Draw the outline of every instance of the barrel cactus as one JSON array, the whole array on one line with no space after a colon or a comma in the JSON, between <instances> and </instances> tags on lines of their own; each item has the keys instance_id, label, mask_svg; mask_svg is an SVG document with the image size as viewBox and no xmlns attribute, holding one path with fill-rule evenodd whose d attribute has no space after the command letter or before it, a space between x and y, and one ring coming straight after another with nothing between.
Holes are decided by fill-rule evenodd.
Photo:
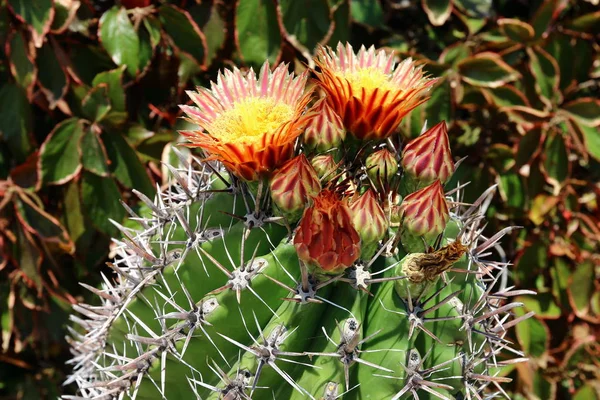
<instances>
[{"instance_id":1,"label":"barrel cactus","mask_svg":"<svg viewBox=\"0 0 600 400\"><path fill-rule=\"evenodd\" d=\"M259 73L225 70L211 87L188 93L195 106L180 107L195 129L181 132L190 147L200 148L197 156L177 151L180 163L168 167L173 183L153 200L137 192L144 206L137 213L126 206L131 218L125 226L116 223L123 236L115 241L117 257L109 264L115 275L104 277L101 289L82 284L99 297L96 305L77 304L71 336L73 372L67 383L76 382L79 393L64 398L211 399L311 399L492 398L505 395L503 367L526 360L507 335L508 329L532 315L514 312L521 304L510 299L525 292L506 286L508 264L498 243L514 226L485 237L485 214L495 188L488 189L471 205L461 201L465 186L445 187L455 168L444 121L404 144L396 129L402 119L425 100L435 81L409 58L396 65L394 56L373 48L354 51L350 45L338 45L337 49L320 48L315 59L316 69L295 77L284 64L272 70L266 62ZM315 83L306 85L311 72Z\"/></svg>"}]
</instances>

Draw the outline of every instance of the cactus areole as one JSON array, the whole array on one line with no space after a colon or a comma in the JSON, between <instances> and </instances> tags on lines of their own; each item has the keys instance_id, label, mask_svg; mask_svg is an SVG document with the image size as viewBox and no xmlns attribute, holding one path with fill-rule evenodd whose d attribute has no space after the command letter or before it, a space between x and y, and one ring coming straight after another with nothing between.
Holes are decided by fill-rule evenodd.
<instances>
[{"instance_id":1,"label":"cactus areole","mask_svg":"<svg viewBox=\"0 0 600 400\"><path fill-rule=\"evenodd\" d=\"M403 141L396 128L404 116L424 101L434 81L409 59L396 64L394 55L362 47L356 54L350 45L338 45L337 50L322 48L317 52L315 78L320 92L305 90L309 73L296 77L283 64L272 70L266 62L260 71L225 70L210 88L188 93L196 106L181 106L188 120L198 127L181 133L197 151L195 155L175 149L180 163L169 167L173 183L153 200L139 193L142 207L124 226L114 221L123 236L115 241L116 258L109 264L115 274L103 276L102 288L82 284L99 297L96 303L76 305L70 337L73 370L67 382L77 384L77 395L64 398L205 399L477 399L502 397L507 365L527 360L508 337L510 328L532 315L512 311L523 304L511 300L524 292L503 285L509 264L499 249L501 238L512 230L509 226L496 234L483 236L486 208L495 189L486 190L472 205L462 202L463 187L444 187L455 167L442 121L420 138Z\"/></svg>"}]
</instances>

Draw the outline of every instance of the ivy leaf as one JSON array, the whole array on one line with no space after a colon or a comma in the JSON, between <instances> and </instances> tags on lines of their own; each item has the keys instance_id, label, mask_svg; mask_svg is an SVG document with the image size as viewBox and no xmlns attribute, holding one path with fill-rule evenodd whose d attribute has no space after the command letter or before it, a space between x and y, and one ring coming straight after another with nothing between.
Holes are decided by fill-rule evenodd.
<instances>
[{"instance_id":1,"label":"ivy leaf","mask_svg":"<svg viewBox=\"0 0 600 400\"><path fill-rule=\"evenodd\" d=\"M62 122L55 127L43 143L40 149L40 157L39 166L41 179L44 184L62 184L67 182L80 172L81 168L79 146L79 142L84 133L84 128L85 122L76 118L71 118Z\"/></svg>"},{"instance_id":2,"label":"ivy leaf","mask_svg":"<svg viewBox=\"0 0 600 400\"><path fill-rule=\"evenodd\" d=\"M140 45L138 36L136 31L128 16L125 8L115 6L104 13L100 19L99 36L101 43L116 64L120 66L125 65L130 75L135 77L139 69L139 57Z\"/></svg>"},{"instance_id":3,"label":"ivy leaf","mask_svg":"<svg viewBox=\"0 0 600 400\"><path fill-rule=\"evenodd\" d=\"M32 131L32 121L33 119L31 109L25 90L17 85L12 83L6 83L0 89L0 136L7 144L9 149L18 164L22 163L33 150L33 146L30 140L30 135Z\"/></svg>"},{"instance_id":4,"label":"ivy leaf","mask_svg":"<svg viewBox=\"0 0 600 400\"><path fill-rule=\"evenodd\" d=\"M44 37L50 29L55 12L53 5L53 0L7 0L7 3L20 20L24 21L29 25L35 47L40 48L43 43Z\"/></svg>"},{"instance_id":5,"label":"ivy leaf","mask_svg":"<svg viewBox=\"0 0 600 400\"><path fill-rule=\"evenodd\" d=\"M517 79L521 75L506 63L497 53L485 52L465 59L461 61L457 64L458 70L464 80L472 85L486 87L495 88Z\"/></svg>"},{"instance_id":6,"label":"ivy leaf","mask_svg":"<svg viewBox=\"0 0 600 400\"><path fill-rule=\"evenodd\" d=\"M570 164L568 160L568 154L564 139L560 133L556 132L547 138L544 148L544 160L543 164L544 170L548 176L547 180L555 187L555 190L559 190L568 176L569 172Z\"/></svg>"},{"instance_id":7,"label":"ivy leaf","mask_svg":"<svg viewBox=\"0 0 600 400\"><path fill-rule=\"evenodd\" d=\"M84 210L96 228L107 235L112 236L117 233L116 227L110 223L109 218L121 223L125 215L125 211L119 201L121 198L120 192L113 178L109 178L101 177L85 170L82 174L81 185L81 197Z\"/></svg>"},{"instance_id":8,"label":"ivy leaf","mask_svg":"<svg viewBox=\"0 0 600 400\"><path fill-rule=\"evenodd\" d=\"M108 85L104 84L100 84L92 88L84 97L81 104L83 115L91 121L96 122L102 121L106 115L111 111L111 105L108 96Z\"/></svg>"},{"instance_id":9,"label":"ivy leaf","mask_svg":"<svg viewBox=\"0 0 600 400\"><path fill-rule=\"evenodd\" d=\"M95 87L102 86L106 86L106 95L110 104L110 109L105 119L110 121L114 125L121 125L127 121L128 114L126 110L126 102L125 91L122 82L122 78L125 67L121 67L116 69L102 72L96 75L92 83Z\"/></svg>"},{"instance_id":10,"label":"ivy leaf","mask_svg":"<svg viewBox=\"0 0 600 400\"><path fill-rule=\"evenodd\" d=\"M594 263L590 261L584 261L586 262L579 263L571 276L568 288L567 288L571 304L578 317L585 317L588 313L590 306L590 301L594 292L594 279L590 279L595 275Z\"/></svg>"},{"instance_id":11,"label":"ivy leaf","mask_svg":"<svg viewBox=\"0 0 600 400\"><path fill-rule=\"evenodd\" d=\"M272 63L276 62L279 56L281 50L282 38L277 18L277 12L275 4L272 0L239 0L236 10L237 34L238 47L244 60L248 63L254 66L260 66L266 60Z\"/></svg>"},{"instance_id":12,"label":"ivy leaf","mask_svg":"<svg viewBox=\"0 0 600 400\"><path fill-rule=\"evenodd\" d=\"M332 20L334 25L334 29L329 38L328 45L334 47L336 46L338 42L347 42L349 38L350 34L351 13L350 6L350 0L341 0L331 8L332 16Z\"/></svg>"},{"instance_id":13,"label":"ivy leaf","mask_svg":"<svg viewBox=\"0 0 600 400\"><path fill-rule=\"evenodd\" d=\"M189 10L190 14L203 32L206 39L207 53L206 58L208 66L215 60L218 51L224 46L226 38L226 24L219 13L218 4L203 3L194 6Z\"/></svg>"}]
</instances>

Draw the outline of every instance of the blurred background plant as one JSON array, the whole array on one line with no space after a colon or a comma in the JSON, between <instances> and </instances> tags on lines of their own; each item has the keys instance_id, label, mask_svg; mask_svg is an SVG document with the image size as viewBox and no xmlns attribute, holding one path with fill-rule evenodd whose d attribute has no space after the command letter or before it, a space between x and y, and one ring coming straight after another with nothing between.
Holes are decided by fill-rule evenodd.
<instances>
[{"instance_id":1,"label":"blurred background plant","mask_svg":"<svg viewBox=\"0 0 600 400\"><path fill-rule=\"evenodd\" d=\"M489 213L503 225L524 226L508 239L506 259L514 261L513 273L503 278L521 288L534 288L540 295L519 299L538 315L517 326L515 339L532 357L514 371L513 398L549 398L600 399L600 182L600 13L597 1L531 0L260 0L214 1L176 0L0 0L0 101L0 364L0 398L56 398L63 390L60 385L69 367L63 364L69 354L64 338L71 303L86 295L78 282L97 280L110 251L110 236L117 233L108 218L121 222L126 214L121 204L137 209L133 188L150 197L167 183L164 162L171 161L179 130L185 126L178 105L187 102L184 90L208 83L223 66L239 65L257 68L264 60L289 62L296 71L305 70L317 45L349 40L355 47L375 45L421 60L431 74L440 77L429 101L400 125L400 134L407 138L417 136L424 122L448 121L453 151L458 157L466 157L448 187L470 182L464 202L494 183L500 188Z\"/></svg>"}]
</instances>

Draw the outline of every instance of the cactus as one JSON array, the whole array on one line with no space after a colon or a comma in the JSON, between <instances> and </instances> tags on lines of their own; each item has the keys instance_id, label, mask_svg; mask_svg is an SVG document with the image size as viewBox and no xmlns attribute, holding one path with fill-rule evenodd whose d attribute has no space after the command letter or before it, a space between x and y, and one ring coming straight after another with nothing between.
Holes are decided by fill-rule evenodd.
<instances>
[{"instance_id":1,"label":"cactus","mask_svg":"<svg viewBox=\"0 0 600 400\"><path fill-rule=\"evenodd\" d=\"M98 305L77 304L71 336L73 372L68 381L77 383L78 395L64 398L211 399L311 399L492 398L505 394L501 383L511 380L503 375L502 367L525 360L525 355L513 346L507 330L532 315L513 316L512 310L523 305L510 299L526 292L505 286L508 262L495 260L493 254L503 255L498 242L515 228L510 226L489 237L482 235L486 211L495 188L488 189L472 205L461 202L464 185L445 192L440 182L454 166L449 153L435 167L428 168L430 175L440 168L446 173L430 186L435 189L434 200L425 202L408 194L405 205L399 189L409 187L397 165L403 165L394 131L403 116L425 100L425 93L433 82L409 59L394 67L393 56L363 48L356 55L350 45L319 51L317 81L327 95L318 101L316 93L304 90L307 74L294 78L283 65L271 72L267 63L257 76L254 72L226 71L211 90L189 93L197 107L181 107L199 130L182 132L192 146L202 149L201 159L178 151L179 165L169 167L173 183L152 201L137 191L143 205L137 213L125 206L132 218L125 226L114 222L124 236L114 241L118 257L109 265L116 273L105 277L102 289L82 284L99 297ZM312 103L336 111L348 134L336 148L328 148L326 155L313 146L304 150L302 131L315 114ZM326 157L337 164L330 173L312 171L313 159ZM372 154L385 154L387 161L376 176L368 173L366 163L378 165Z\"/></svg>"}]
</instances>

